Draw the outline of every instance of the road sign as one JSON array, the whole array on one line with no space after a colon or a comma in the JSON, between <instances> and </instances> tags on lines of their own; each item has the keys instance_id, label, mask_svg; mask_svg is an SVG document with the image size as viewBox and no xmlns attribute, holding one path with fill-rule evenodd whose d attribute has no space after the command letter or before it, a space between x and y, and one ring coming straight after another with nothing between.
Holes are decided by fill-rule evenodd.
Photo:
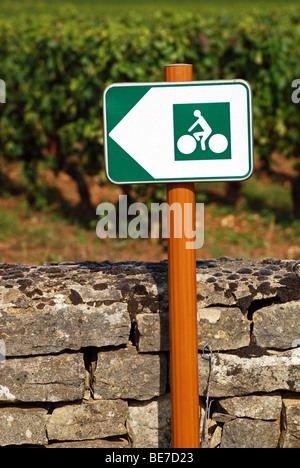
<instances>
[{"instance_id":1,"label":"road sign","mask_svg":"<svg viewBox=\"0 0 300 468\"><path fill-rule=\"evenodd\" d=\"M226 81L114 84L106 88L104 95L104 122L105 158L107 177L116 184L199 181L245 180L251 175L253 168L252 103L251 89L248 83L242 80L226 80Z\"/></svg>"}]
</instances>

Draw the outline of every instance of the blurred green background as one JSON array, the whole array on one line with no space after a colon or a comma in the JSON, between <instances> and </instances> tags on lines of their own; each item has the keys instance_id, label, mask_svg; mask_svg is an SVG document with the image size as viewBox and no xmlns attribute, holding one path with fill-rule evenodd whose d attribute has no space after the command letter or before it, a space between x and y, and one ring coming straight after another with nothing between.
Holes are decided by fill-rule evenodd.
<instances>
[{"instance_id":1,"label":"blurred green background","mask_svg":"<svg viewBox=\"0 0 300 468\"><path fill-rule=\"evenodd\" d=\"M86 0L83 2L79 0L53 0L49 2L45 0L3 0L1 3L1 15L6 18L19 20L24 19L35 17L71 14L78 16L93 19L103 18L103 16L110 18L129 13L134 12L142 13L147 15L152 14L159 9L174 12L188 12L205 15L210 14L214 15L220 12L227 14L231 14L248 13L257 10L264 12L278 9L283 10L288 9L292 6L299 7L297 0L293 0L286 2L279 0L254 0L250 1L236 0L205 0L200 2L195 0L185 0L184 2L180 0L146 0L142 1L136 0Z\"/></svg>"},{"instance_id":2,"label":"blurred green background","mask_svg":"<svg viewBox=\"0 0 300 468\"><path fill-rule=\"evenodd\" d=\"M255 171L253 177L244 183L196 184L196 201L205 203L205 245L196 253L199 259L219 256L300 258L300 121L299 104L292 102L292 81L300 77L300 41L299 2L265 1L143 1L64 1L2 0L0 11L0 78L6 82L7 103L0 105L0 262L39 264L53 261L106 260L159 260L167 257L166 242L154 239L98 239L95 230L97 222L96 206L103 201L118 202L119 194L126 193L130 200L150 203L165 200L165 185L117 187L106 181L103 160L102 95L104 87L114 82L162 81L164 64L182 62L194 64L194 80L243 78L250 82L253 90L255 153Z\"/></svg>"}]
</instances>

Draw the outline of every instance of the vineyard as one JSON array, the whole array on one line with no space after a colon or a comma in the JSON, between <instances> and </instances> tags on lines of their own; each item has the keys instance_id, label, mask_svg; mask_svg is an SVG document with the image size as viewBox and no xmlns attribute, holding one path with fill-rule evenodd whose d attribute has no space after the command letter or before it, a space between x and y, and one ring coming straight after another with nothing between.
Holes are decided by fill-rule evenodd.
<instances>
[{"instance_id":1,"label":"vineyard","mask_svg":"<svg viewBox=\"0 0 300 468\"><path fill-rule=\"evenodd\" d=\"M250 83L253 91L254 119L255 177L244 184L230 184L196 185L196 199L209 205L208 219L216 217L228 220L231 237L228 243L235 245L234 236L243 237L240 221L248 212L247 225L261 224L260 241L271 224L274 233L286 230L285 239L291 238L289 247L298 245L300 238L300 105L292 101L293 81L300 77L300 25L297 9L277 9L269 13L257 12L240 15L224 14L204 15L193 12L164 12L156 11L151 14L124 14L115 18L100 15L93 18L65 12L63 16L50 15L29 21L1 21L0 36L1 77L6 83L6 104L2 104L0 110L1 133L0 138L0 195L7 197L18 194L31 210L49 211L58 201L57 181L68 175L80 207L79 220L89 232L94 229L96 220L92 190L99 187L98 203L107 198L115 198L112 187L108 186L104 170L102 116L102 93L106 86L114 82L145 82L162 81L164 64L181 62L194 64L194 80L206 80L243 78ZM151 202L165 200L165 186L159 185L155 187L133 186L122 189L134 200ZM216 226L212 226L209 236L208 249L204 255L226 254L218 242ZM255 244L255 255L262 256L266 253ZM66 206L66 196L59 200L60 208ZM260 218L254 221L250 219L258 209ZM240 253L253 255L251 246ZM292 256L300 256L300 250L295 249ZM273 243L275 239L271 238L265 242Z\"/></svg>"}]
</instances>

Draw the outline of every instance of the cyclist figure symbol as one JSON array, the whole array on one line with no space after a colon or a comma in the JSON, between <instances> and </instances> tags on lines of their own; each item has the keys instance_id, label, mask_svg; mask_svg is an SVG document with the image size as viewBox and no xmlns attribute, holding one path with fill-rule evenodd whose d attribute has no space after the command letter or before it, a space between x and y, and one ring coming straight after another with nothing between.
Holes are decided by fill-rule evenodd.
<instances>
[{"instance_id":1,"label":"cyclist figure symbol","mask_svg":"<svg viewBox=\"0 0 300 468\"><path fill-rule=\"evenodd\" d=\"M190 154L195 151L197 146L197 142L201 142L201 150L204 151L206 150L206 142L209 138L208 145L211 151L215 153L223 153L227 149L228 145L228 140L224 135L220 134L215 134L211 136L212 132L211 128L203 116L200 110L195 110L193 114L197 119L195 123L188 129L189 134L199 125L202 129L202 131L195 132L189 135L184 135L179 138L177 142L177 147L180 152L184 154Z\"/></svg>"}]
</instances>

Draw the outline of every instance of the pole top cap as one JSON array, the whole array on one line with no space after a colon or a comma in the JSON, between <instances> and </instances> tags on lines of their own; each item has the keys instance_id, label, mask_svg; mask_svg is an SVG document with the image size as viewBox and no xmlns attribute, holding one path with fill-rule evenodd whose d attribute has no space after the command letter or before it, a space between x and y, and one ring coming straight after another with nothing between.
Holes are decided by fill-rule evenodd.
<instances>
[{"instance_id":1,"label":"pole top cap","mask_svg":"<svg viewBox=\"0 0 300 468\"><path fill-rule=\"evenodd\" d=\"M164 67L165 77L165 81L192 81L193 69L193 65L191 64L184 64L178 63L180 64L171 64L167 65Z\"/></svg>"}]
</instances>

